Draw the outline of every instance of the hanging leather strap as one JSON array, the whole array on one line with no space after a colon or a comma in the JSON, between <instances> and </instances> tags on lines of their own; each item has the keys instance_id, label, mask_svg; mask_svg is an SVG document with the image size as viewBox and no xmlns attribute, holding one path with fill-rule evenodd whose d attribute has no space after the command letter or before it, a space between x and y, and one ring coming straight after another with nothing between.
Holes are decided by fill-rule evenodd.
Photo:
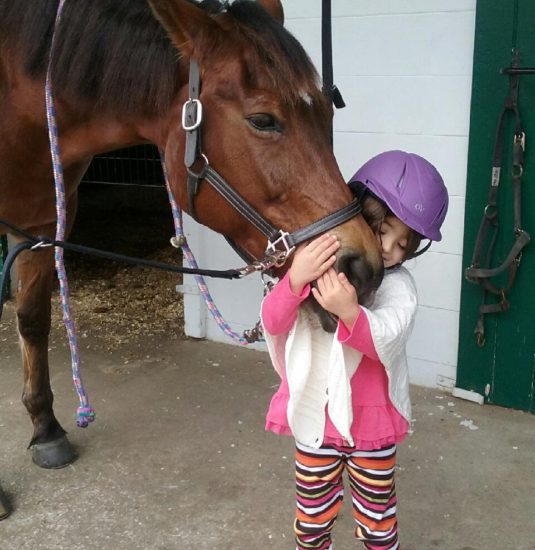
<instances>
[{"instance_id":1,"label":"hanging leather strap","mask_svg":"<svg viewBox=\"0 0 535 550\"><path fill-rule=\"evenodd\" d=\"M202 105L199 101L200 89L200 78L199 65L195 59L191 59L189 69L189 98L183 109L183 119L182 124L186 132L186 140L184 161L187 171L187 190L189 211L191 216L196 220L195 207L194 203L202 178L192 168L195 161L201 157L201 139L200 124L202 120Z\"/></svg>"},{"instance_id":2,"label":"hanging leather strap","mask_svg":"<svg viewBox=\"0 0 535 550\"><path fill-rule=\"evenodd\" d=\"M501 72L509 76L509 87L498 122L494 147L491 181L486 204L476 239L471 264L464 272L468 281L479 284L483 290L482 301L479 310L480 315L475 328L476 342L481 346L485 344L484 323L484 315L505 311L509 308L507 294L512 287L522 258L522 251L532 238L522 227L521 208L521 193L525 147L525 136L518 104L520 77L522 71L519 67L519 51L514 50L511 68ZM513 116L515 129L513 139L511 176L513 196L514 242L505 260L498 267L490 267L499 230L498 193L501 178L505 132L505 126L508 116ZM508 270L508 276L506 284L502 286L495 284L492 279ZM490 294L497 296L499 301L492 303L485 302ZM527 71L523 74L533 74Z\"/></svg>"},{"instance_id":3,"label":"hanging leather strap","mask_svg":"<svg viewBox=\"0 0 535 550\"><path fill-rule=\"evenodd\" d=\"M332 46L331 5L331 0L322 0L322 70L323 90L331 103L338 109L345 107L345 103L339 90L333 81ZM333 138L332 119L330 133L331 145L333 142Z\"/></svg>"}]
</instances>

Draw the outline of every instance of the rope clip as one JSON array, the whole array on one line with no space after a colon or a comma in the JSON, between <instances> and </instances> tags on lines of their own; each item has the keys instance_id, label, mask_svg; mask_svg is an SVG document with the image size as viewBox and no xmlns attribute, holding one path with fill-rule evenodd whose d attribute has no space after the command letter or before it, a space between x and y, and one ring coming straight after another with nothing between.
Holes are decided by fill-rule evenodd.
<instances>
[{"instance_id":1,"label":"rope clip","mask_svg":"<svg viewBox=\"0 0 535 550\"><path fill-rule=\"evenodd\" d=\"M240 274L240 278L257 272L264 273L275 267L281 267L285 262L288 256L286 252L282 250L275 250L272 252L267 254L260 260L255 261L239 270Z\"/></svg>"},{"instance_id":2,"label":"rope clip","mask_svg":"<svg viewBox=\"0 0 535 550\"><path fill-rule=\"evenodd\" d=\"M54 246L52 245L54 244L43 241L40 241L31 247L30 250L34 251L43 248L49 248Z\"/></svg>"},{"instance_id":3,"label":"rope clip","mask_svg":"<svg viewBox=\"0 0 535 550\"><path fill-rule=\"evenodd\" d=\"M252 329L244 330L243 334L243 338L250 344L259 341L263 340L263 329L260 321L258 321Z\"/></svg>"},{"instance_id":4,"label":"rope clip","mask_svg":"<svg viewBox=\"0 0 535 550\"><path fill-rule=\"evenodd\" d=\"M170 243L174 248L179 249L180 249L187 244L187 241L185 235L175 236L177 235L170 237Z\"/></svg>"}]
</instances>

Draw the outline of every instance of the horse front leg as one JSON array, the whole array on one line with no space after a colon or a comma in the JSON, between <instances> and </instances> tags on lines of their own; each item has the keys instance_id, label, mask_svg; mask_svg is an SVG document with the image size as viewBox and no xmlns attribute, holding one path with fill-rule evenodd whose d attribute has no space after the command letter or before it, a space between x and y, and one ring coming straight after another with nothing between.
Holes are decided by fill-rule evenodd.
<instances>
[{"instance_id":1,"label":"horse front leg","mask_svg":"<svg viewBox=\"0 0 535 550\"><path fill-rule=\"evenodd\" d=\"M17 305L18 328L20 337L24 375L24 384L22 400L30 415L34 428L34 432L30 444L33 462L44 468L61 468L75 460L75 453L53 411L53 395L50 384L48 356L48 342L51 324L51 297L54 279L54 268L53 249L47 248L37 251L25 251L17 258L17 270L18 282Z\"/></svg>"}]
</instances>

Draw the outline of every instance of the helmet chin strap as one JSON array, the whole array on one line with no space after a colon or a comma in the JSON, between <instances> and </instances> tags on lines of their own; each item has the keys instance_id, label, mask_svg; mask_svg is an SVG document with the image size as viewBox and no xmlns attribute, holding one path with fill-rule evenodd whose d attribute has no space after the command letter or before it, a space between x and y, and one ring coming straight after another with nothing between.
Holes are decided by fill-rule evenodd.
<instances>
[{"instance_id":1,"label":"helmet chin strap","mask_svg":"<svg viewBox=\"0 0 535 550\"><path fill-rule=\"evenodd\" d=\"M389 270L394 269L401 266L405 261L411 260L421 255L429 249L433 241L429 239L429 242L421 249L410 255L406 258L400 262L389 267L384 269Z\"/></svg>"},{"instance_id":2,"label":"helmet chin strap","mask_svg":"<svg viewBox=\"0 0 535 550\"><path fill-rule=\"evenodd\" d=\"M412 254L408 257L407 257L405 261L411 259L413 259L421 255L429 249L433 241L432 240L428 240L430 241L421 249Z\"/></svg>"}]
</instances>

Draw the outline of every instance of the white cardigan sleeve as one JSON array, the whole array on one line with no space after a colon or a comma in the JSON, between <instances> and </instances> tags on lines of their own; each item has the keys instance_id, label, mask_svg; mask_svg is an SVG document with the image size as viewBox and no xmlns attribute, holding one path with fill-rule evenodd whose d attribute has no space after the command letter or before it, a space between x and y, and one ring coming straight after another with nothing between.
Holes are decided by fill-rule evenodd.
<instances>
[{"instance_id":1,"label":"white cardigan sleeve","mask_svg":"<svg viewBox=\"0 0 535 550\"><path fill-rule=\"evenodd\" d=\"M379 358L388 371L395 364L400 356L405 354L405 348L413 326L417 307L417 294L414 279L404 267L400 267L386 274L377 292L371 310L362 306L362 312L366 314L368 319L372 338Z\"/></svg>"}]
</instances>

